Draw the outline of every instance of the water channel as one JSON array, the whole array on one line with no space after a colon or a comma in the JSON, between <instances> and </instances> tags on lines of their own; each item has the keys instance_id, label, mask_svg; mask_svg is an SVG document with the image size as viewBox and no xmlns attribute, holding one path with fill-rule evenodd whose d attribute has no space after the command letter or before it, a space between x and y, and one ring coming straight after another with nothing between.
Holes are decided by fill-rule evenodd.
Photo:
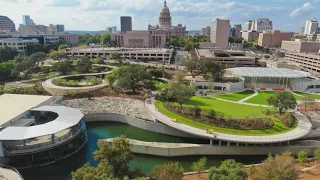
<instances>
[{"instance_id":1,"label":"water channel","mask_svg":"<svg viewBox=\"0 0 320 180\"><path fill-rule=\"evenodd\" d=\"M88 142L82 150L68 158L46 166L26 169L20 170L21 173L25 180L71 180L71 172L82 166L86 163L93 165L97 164L93 158L92 153L97 150L97 141L100 139L118 137L125 134L129 138L143 141L156 142L169 142L192 143L207 143L207 141L203 141L196 139L181 138L164 135L143 130L129 125L118 123L112 123L108 122L104 123L87 123L88 133ZM156 165L176 161L180 161L186 172L190 171L190 167L192 163L203 156L194 156L169 158L152 156L142 155L136 154L133 161L130 162L130 168L139 167L146 173L150 172ZM246 164L260 162L267 157L263 156L208 156L208 166L219 165L224 159L233 159Z\"/></svg>"}]
</instances>

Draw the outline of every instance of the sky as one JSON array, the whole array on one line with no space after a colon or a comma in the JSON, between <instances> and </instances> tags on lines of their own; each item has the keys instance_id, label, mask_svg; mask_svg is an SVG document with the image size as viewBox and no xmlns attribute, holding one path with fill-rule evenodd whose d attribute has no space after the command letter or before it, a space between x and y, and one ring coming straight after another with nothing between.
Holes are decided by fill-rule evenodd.
<instances>
[{"instance_id":1,"label":"sky","mask_svg":"<svg viewBox=\"0 0 320 180\"><path fill-rule=\"evenodd\" d=\"M14 21L17 28L22 22L22 15L30 15L36 24L64 24L66 30L85 30L89 31L104 30L110 26L116 26L120 30L120 16L133 16L133 30L147 30L148 24L158 24L158 17L163 6L164 0L0 0L0 15L7 16ZM285 31L289 31L300 32L307 19L316 18L320 19L320 0L167 0L168 7L170 8L173 25L181 24L186 25L188 30L198 30L209 25L216 18L227 19L231 19L231 25L236 24L243 24L248 20L253 20L259 18L269 18L273 21L274 29Z\"/></svg>"}]
</instances>

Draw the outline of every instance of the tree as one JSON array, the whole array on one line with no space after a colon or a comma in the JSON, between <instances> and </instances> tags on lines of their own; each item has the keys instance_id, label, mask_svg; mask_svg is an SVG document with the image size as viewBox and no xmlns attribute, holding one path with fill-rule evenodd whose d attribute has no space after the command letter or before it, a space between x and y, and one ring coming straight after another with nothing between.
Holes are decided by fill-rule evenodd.
<instances>
[{"instance_id":1,"label":"tree","mask_svg":"<svg viewBox=\"0 0 320 180\"><path fill-rule=\"evenodd\" d=\"M212 82L221 80L225 71L226 66L225 66L221 64L216 63L213 61L202 60L201 65L202 66L201 69L202 72L205 76L208 72L210 74L211 78ZM209 78L206 79L209 79L210 77Z\"/></svg>"},{"instance_id":2,"label":"tree","mask_svg":"<svg viewBox=\"0 0 320 180\"><path fill-rule=\"evenodd\" d=\"M107 75L106 78L108 80L109 84L113 90L113 85L116 80L117 76L115 72L112 73Z\"/></svg>"},{"instance_id":3,"label":"tree","mask_svg":"<svg viewBox=\"0 0 320 180\"><path fill-rule=\"evenodd\" d=\"M42 44L38 43L33 43L35 44L31 44L27 45L27 48L26 49L27 53L29 56L35 53L40 52L44 52L44 46Z\"/></svg>"},{"instance_id":4,"label":"tree","mask_svg":"<svg viewBox=\"0 0 320 180\"><path fill-rule=\"evenodd\" d=\"M81 73L86 73L90 72L90 71L92 67L92 62L88 57L84 56L85 57L82 57L77 61L76 66L76 70Z\"/></svg>"},{"instance_id":5,"label":"tree","mask_svg":"<svg viewBox=\"0 0 320 180\"><path fill-rule=\"evenodd\" d=\"M317 149L315 152L315 158L319 163L320 161L320 149Z\"/></svg>"},{"instance_id":6,"label":"tree","mask_svg":"<svg viewBox=\"0 0 320 180\"><path fill-rule=\"evenodd\" d=\"M58 60L59 61L65 58L67 58L67 54L63 52L56 51L52 51L50 54L50 57L54 60Z\"/></svg>"},{"instance_id":7,"label":"tree","mask_svg":"<svg viewBox=\"0 0 320 180\"><path fill-rule=\"evenodd\" d=\"M76 171L71 173L73 180L98 180L113 179L115 180L122 179L129 175L131 179L137 178L136 171L129 171L129 163L133 158L133 154L130 149L130 145L125 136L122 136L113 140L112 145L103 140L98 141L98 150L93 153L95 158L99 163L97 167L91 167L88 163Z\"/></svg>"},{"instance_id":8,"label":"tree","mask_svg":"<svg viewBox=\"0 0 320 180\"><path fill-rule=\"evenodd\" d=\"M205 170L207 161L207 158L204 157L200 159L196 162L193 162L192 166L191 167L192 170L199 173L199 177L200 175L200 173Z\"/></svg>"},{"instance_id":9,"label":"tree","mask_svg":"<svg viewBox=\"0 0 320 180\"><path fill-rule=\"evenodd\" d=\"M222 162L222 164L217 168L218 167L213 167L209 170L208 174L209 180L232 180L246 180L248 176L244 168L244 165L240 163L238 163L234 160L226 160Z\"/></svg>"},{"instance_id":10,"label":"tree","mask_svg":"<svg viewBox=\"0 0 320 180\"><path fill-rule=\"evenodd\" d=\"M155 167L151 174L151 179L158 180L181 180L183 176L184 170L180 164L181 163L176 162L176 163L165 164L163 165L159 165Z\"/></svg>"},{"instance_id":11,"label":"tree","mask_svg":"<svg viewBox=\"0 0 320 180\"><path fill-rule=\"evenodd\" d=\"M111 36L109 34L105 34L101 36L100 39L100 44L105 45L109 44L111 41Z\"/></svg>"},{"instance_id":12,"label":"tree","mask_svg":"<svg viewBox=\"0 0 320 180\"><path fill-rule=\"evenodd\" d=\"M105 64L104 60L102 59L104 58L98 57L94 59L93 60L94 64Z\"/></svg>"},{"instance_id":13,"label":"tree","mask_svg":"<svg viewBox=\"0 0 320 180\"><path fill-rule=\"evenodd\" d=\"M169 84L166 90L167 90L167 95L166 93L167 99L168 99L176 102L180 104L180 108L182 109L182 104L187 103L188 103L192 96L194 96L196 89L194 86L184 84L176 82L171 82L173 83L169 83Z\"/></svg>"},{"instance_id":14,"label":"tree","mask_svg":"<svg viewBox=\"0 0 320 180\"><path fill-rule=\"evenodd\" d=\"M165 68L163 67L159 67L155 68L152 68L148 69L148 71L152 77L155 77L153 78L158 79L164 77L165 73Z\"/></svg>"},{"instance_id":15,"label":"tree","mask_svg":"<svg viewBox=\"0 0 320 180\"><path fill-rule=\"evenodd\" d=\"M70 45L66 44L61 44L63 45L59 45L59 50L61 50L66 49L70 47Z\"/></svg>"},{"instance_id":16,"label":"tree","mask_svg":"<svg viewBox=\"0 0 320 180\"><path fill-rule=\"evenodd\" d=\"M74 63L70 60L66 60L64 61L58 62L54 64L53 63L52 69L55 71L59 72L63 75L65 75L72 71L74 69L73 64Z\"/></svg>"},{"instance_id":17,"label":"tree","mask_svg":"<svg viewBox=\"0 0 320 180\"><path fill-rule=\"evenodd\" d=\"M304 39L305 37L305 35L295 35L295 39Z\"/></svg>"},{"instance_id":18,"label":"tree","mask_svg":"<svg viewBox=\"0 0 320 180\"><path fill-rule=\"evenodd\" d=\"M306 162L307 162L308 156L307 152L303 151L302 151L298 153L298 159L300 164L302 164Z\"/></svg>"},{"instance_id":19,"label":"tree","mask_svg":"<svg viewBox=\"0 0 320 180\"><path fill-rule=\"evenodd\" d=\"M193 78L197 75L198 75L200 67L200 62L198 58L196 57L191 57L193 58L187 57L189 58L184 59L182 63L183 63L183 64L186 68L186 70L190 72Z\"/></svg>"},{"instance_id":20,"label":"tree","mask_svg":"<svg viewBox=\"0 0 320 180\"><path fill-rule=\"evenodd\" d=\"M301 100L303 102L304 108L304 112L307 112L307 107L310 106L314 106L316 102L315 98L311 95L308 94L308 95L303 96Z\"/></svg>"},{"instance_id":21,"label":"tree","mask_svg":"<svg viewBox=\"0 0 320 180\"><path fill-rule=\"evenodd\" d=\"M130 89L134 92L136 92L136 90L140 85L139 83L144 80L149 80L151 79L151 75L147 72L147 68L145 66L139 65L132 64L125 66L121 66L117 71L117 86L120 88L126 89Z\"/></svg>"},{"instance_id":22,"label":"tree","mask_svg":"<svg viewBox=\"0 0 320 180\"><path fill-rule=\"evenodd\" d=\"M296 180L298 179L298 175L295 166L295 160L289 153L285 153L281 155L277 155L274 157L270 155L264 162L262 166L259 166L255 168L255 172L253 176L251 176L251 180Z\"/></svg>"},{"instance_id":23,"label":"tree","mask_svg":"<svg viewBox=\"0 0 320 180\"><path fill-rule=\"evenodd\" d=\"M13 73L21 73L19 72L23 73L25 77L29 76L27 75L30 74L35 67L35 66L34 62L27 58L27 59L24 60L24 61L17 64L16 65L14 69L13 68Z\"/></svg>"},{"instance_id":24,"label":"tree","mask_svg":"<svg viewBox=\"0 0 320 180\"><path fill-rule=\"evenodd\" d=\"M16 55L17 57L18 53L17 49L13 48L11 48L6 46L4 47L0 47L0 63L3 62L10 61L8 60L13 60L15 57Z\"/></svg>"},{"instance_id":25,"label":"tree","mask_svg":"<svg viewBox=\"0 0 320 180\"><path fill-rule=\"evenodd\" d=\"M47 57L45 53L41 52L36 52L38 53L35 53L30 56L29 55L29 60L30 60L34 63L35 63L36 66L39 67L40 63L44 61L46 58Z\"/></svg>"},{"instance_id":26,"label":"tree","mask_svg":"<svg viewBox=\"0 0 320 180\"><path fill-rule=\"evenodd\" d=\"M18 55L20 56L16 56L14 59L14 61L16 64L21 62L25 60L26 57L22 56Z\"/></svg>"},{"instance_id":27,"label":"tree","mask_svg":"<svg viewBox=\"0 0 320 180\"><path fill-rule=\"evenodd\" d=\"M116 52L117 53L113 53L111 56L111 59L116 60L121 66L123 63L123 62L120 54Z\"/></svg>"},{"instance_id":28,"label":"tree","mask_svg":"<svg viewBox=\"0 0 320 180\"><path fill-rule=\"evenodd\" d=\"M284 110L294 109L297 105L296 99L295 98L292 93L288 92L276 92L275 95L272 96L267 99L268 103L278 109L280 115L282 114Z\"/></svg>"},{"instance_id":29,"label":"tree","mask_svg":"<svg viewBox=\"0 0 320 180\"><path fill-rule=\"evenodd\" d=\"M8 77L8 75L9 77L11 73L14 68L14 63L8 62L2 62L4 63L0 63L0 80L2 80Z\"/></svg>"}]
</instances>

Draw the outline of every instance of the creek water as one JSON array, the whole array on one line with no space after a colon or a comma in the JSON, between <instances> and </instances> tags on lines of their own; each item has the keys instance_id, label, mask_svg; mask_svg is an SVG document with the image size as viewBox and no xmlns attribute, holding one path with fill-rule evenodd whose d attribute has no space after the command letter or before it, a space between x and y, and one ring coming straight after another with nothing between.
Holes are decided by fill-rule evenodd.
<instances>
[{"instance_id":1,"label":"creek water","mask_svg":"<svg viewBox=\"0 0 320 180\"><path fill-rule=\"evenodd\" d=\"M92 153L97 150L97 141L101 139L117 137L124 135L128 138L144 141L155 142L187 143L200 143L204 144L209 142L202 140L196 139L182 138L164 135L144 130L125 124L108 122L101 123L101 122L87 123L88 142L80 151L70 157L52 164L40 167L37 167L19 170L25 180L71 180L71 172L74 171L82 166L86 163L90 163L92 165L96 165L97 163L94 159ZM140 167L145 173L149 173L157 165L176 161L180 162L186 172L190 171L190 167L194 161L196 161L204 156L199 156L177 157L171 158L152 156L135 154L134 158L130 163L130 168ZM266 156L207 156L208 162L208 167L219 165L224 159L234 159L245 164L256 163L260 162L266 158Z\"/></svg>"}]
</instances>

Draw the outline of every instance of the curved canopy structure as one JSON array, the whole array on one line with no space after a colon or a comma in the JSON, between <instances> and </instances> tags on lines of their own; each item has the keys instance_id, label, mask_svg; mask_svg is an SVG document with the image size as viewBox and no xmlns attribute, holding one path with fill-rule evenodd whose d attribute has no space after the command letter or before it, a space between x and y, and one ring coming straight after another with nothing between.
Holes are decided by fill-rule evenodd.
<instances>
[{"instance_id":1,"label":"curved canopy structure","mask_svg":"<svg viewBox=\"0 0 320 180\"><path fill-rule=\"evenodd\" d=\"M58 117L54 120L50 122L43 124L34 126L24 127L13 127L11 126L6 128L0 132L0 140L21 140L30 139L43 136L50 135L54 134L71 127L76 125L81 121L84 116L82 112L80 110L63 106L42 106L32 109L31 111L53 112L58 114Z\"/></svg>"},{"instance_id":2,"label":"curved canopy structure","mask_svg":"<svg viewBox=\"0 0 320 180\"><path fill-rule=\"evenodd\" d=\"M232 68L225 70L228 72L238 77L266 77L285 78L306 78L311 76L311 74L307 72L295 70L288 69L282 68L268 68L250 67L240 67L236 68Z\"/></svg>"}]
</instances>

